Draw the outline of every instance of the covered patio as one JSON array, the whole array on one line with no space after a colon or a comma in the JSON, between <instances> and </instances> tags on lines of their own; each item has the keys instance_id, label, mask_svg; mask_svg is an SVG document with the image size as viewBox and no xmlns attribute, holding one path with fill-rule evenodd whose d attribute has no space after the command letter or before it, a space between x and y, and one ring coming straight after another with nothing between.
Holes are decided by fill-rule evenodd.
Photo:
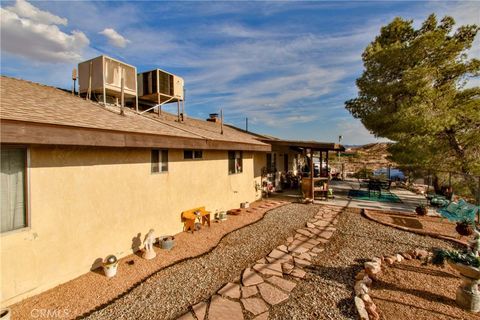
<instances>
[{"instance_id":1,"label":"covered patio","mask_svg":"<svg viewBox=\"0 0 480 320\"><path fill-rule=\"evenodd\" d=\"M329 187L330 180L332 179L332 172L329 162L329 156L330 152L338 152L346 150L342 145L335 143L312 141L304 141L286 140L269 137L265 137L259 140L272 145L272 152L267 154L266 167L262 175L262 185L268 189L270 184L276 192L295 193L303 198L313 200L317 198L328 199Z\"/></svg>"}]
</instances>

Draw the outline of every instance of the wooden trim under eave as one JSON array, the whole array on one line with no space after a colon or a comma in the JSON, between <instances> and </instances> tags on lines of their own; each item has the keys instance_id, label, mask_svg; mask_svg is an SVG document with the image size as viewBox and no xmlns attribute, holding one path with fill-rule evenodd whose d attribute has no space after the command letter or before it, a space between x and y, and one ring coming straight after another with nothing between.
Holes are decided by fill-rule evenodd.
<instances>
[{"instance_id":1,"label":"wooden trim under eave","mask_svg":"<svg viewBox=\"0 0 480 320\"><path fill-rule=\"evenodd\" d=\"M28 122L1 119L0 122L0 143L14 144L57 145L82 146L115 147L163 148L168 149L177 149L192 148L206 150L234 150L268 152L271 151L271 146L267 144L260 145L230 141L209 140L205 139L129 132L98 129Z\"/></svg>"}]
</instances>

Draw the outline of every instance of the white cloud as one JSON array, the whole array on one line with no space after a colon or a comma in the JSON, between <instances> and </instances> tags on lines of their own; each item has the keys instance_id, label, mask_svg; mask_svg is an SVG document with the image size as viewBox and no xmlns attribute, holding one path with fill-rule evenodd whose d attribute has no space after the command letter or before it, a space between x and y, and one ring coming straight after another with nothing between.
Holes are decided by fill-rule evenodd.
<instances>
[{"instance_id":1,"label":"white cloud","mask_svg":"<svg viewBox=\"0 0 480 320\"><path fill-rule=\"evenodd\" d=\"M336 132L343 136L342 144L353 145L351 144L359 145L369 143L373 140L377 142L392 142L388 139L382 138L374 138L372 134L367 130L359 120L355 119L356 120L348 119L344 119L339 121L336 127Z\"/></svg>"},{"instance_id":2,"label":"white cloud","mask_svg":"<svg viewBox=\"0 0 480 320\"><path fill-rule=\"evenodd\" d=\"M34 61L59 63L57 62L71 62L75 63L82 57L82 52L89 44L89 40L83 32L75 30L68 34L60 30L57 24L66 24L67 20L39 9L23 1L19 1L15 7L0 8L1 19L0 23L1 29L2 43L1 50L15 55L19 55Z\"/></svg>"},{"instance_id":3,"label":"white cloud","mask_svg":"<svg viewBox=\"0 0 480 320\"><path fill-rule=\"evenodd\" d=\"M66 26L68 21L66 18L62 18L51 13L47 11L43 11L24 0L16 0L15 6L6 8L7 10L16 14L21 17L26 18L32 21L43 24L49 24L64 25Z\"/></svg>"},{"instance_id":4,"label":"white cloud","mask_svg":"<svg viewBox=\"0 0 480 320\"><path fill-rule=\"evenodd\" d=\"M102 31L98 33L103 35L107 38L109 43L114 46L122 48L125 48L126 46L130 41L121 35L115 30L112 28L106 28Z\"/></svg>"}]
</instances>

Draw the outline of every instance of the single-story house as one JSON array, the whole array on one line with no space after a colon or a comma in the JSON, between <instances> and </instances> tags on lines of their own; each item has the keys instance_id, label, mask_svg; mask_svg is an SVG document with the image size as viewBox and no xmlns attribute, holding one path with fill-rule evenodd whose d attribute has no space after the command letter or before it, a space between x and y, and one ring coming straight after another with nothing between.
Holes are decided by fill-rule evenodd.
<instances>
[{"instance_id":1,"label":"single-story house","mask_svg":"<svg viewBox=\"0 0 480 320\"><path fill-rule=\"evenodd\" d=\"M0 116L1 142L1 298L2 306L7 306L86 273L98 259L114 253L119 258L132 253L132 240L140 233L142 238L152 227L158 236L179 233L183 227L180 217L182 211L201 206L212 212L238 208L241 202L252 202L261 197L260 185L262 170L266 165L266 153L271 151L270 144L258 140L256 136L228 126L222 126L219 121L207 121L184 117L180 122L177 116L163 112L160 116L148 113L139 114L127 108L123 115L118 107L101 105L52 87L2 76L0 80L1 94Z\"/></svg>"}]
</instances>

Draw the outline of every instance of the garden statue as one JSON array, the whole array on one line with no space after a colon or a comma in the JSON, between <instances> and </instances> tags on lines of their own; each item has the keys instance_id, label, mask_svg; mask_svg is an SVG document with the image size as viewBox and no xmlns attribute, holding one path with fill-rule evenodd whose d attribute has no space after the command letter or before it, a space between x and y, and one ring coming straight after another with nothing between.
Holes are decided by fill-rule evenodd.
<instances>
[{"instance_id":1,"label":"garden statue","mask_svg":"<svg viewBox=\"0 0 480 320\"><path fill-rule=\"evenodd\" d=\"M145 249L144 253L143 254L143 258L147 259L148 260L152 259L156 257L156 254L153 248L153 245L155 241L154 230L155 229L150 229L150 230L145 237L144 243Z\"/></svg>"},{"instance_id":2,"label":"garden statue","mask_svg":"<svg viewBox=\"0 0 480 320\"><path fill-rule=\"evenodd\" d=\"M469 249L471 252L475 257L479 257L480 255L480 231L474 229L474 238L473 240L469 240Z\"/></svg>"}]
</instances>

